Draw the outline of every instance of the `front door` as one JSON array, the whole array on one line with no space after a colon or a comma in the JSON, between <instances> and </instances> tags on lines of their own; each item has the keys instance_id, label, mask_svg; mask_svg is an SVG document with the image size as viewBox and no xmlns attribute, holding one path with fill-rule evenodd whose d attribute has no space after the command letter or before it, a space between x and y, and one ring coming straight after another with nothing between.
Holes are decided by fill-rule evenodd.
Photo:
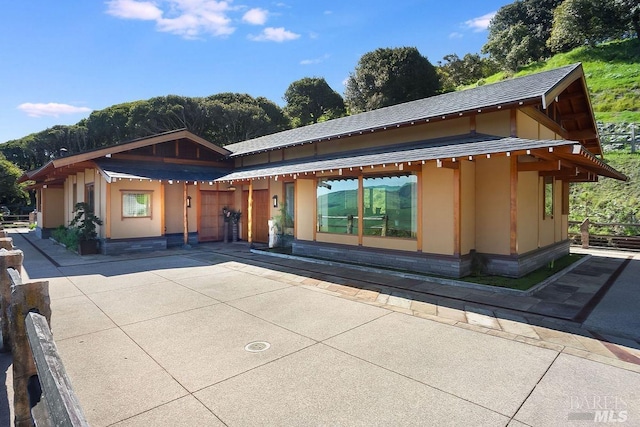
<instances>
[{"instance_id":1,"label":"front door","mask_svg":"<svg viewBox=\"0 0 640 427\"><path fill-rule=\"evenodd\" d=\"M254 236L253 241L257 242L266 243L268 242L268 221L270 217L270 207L269 190L253 190L253 226Z\"/></svg>"},{"instance_id":2,"label":"front door","mask_svg":"<svg viewBox=\"0 0 640 427\"><path fill-rule=\"evenodd\" d=\"M223 240L224 222L222 216L222 211L223 207L231 207L233 200L233 192L227 191L200 191L201 209L199 233L198 237L199 241L216 241Z\"/></svg>"}]
</instances>

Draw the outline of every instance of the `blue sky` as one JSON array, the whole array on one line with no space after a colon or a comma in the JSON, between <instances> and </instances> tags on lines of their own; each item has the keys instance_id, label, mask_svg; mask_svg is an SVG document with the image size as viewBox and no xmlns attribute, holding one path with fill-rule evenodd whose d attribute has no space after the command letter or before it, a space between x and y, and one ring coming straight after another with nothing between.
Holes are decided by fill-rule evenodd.
<instances>
[{"instance_id":1,"label":"blue sky","mask_svg":"<svg viewBox=\"0 0 640 427\"><path fill-rule=\"evenodd\" d=\"M333 89L343 95L345 81L363 54L381 47L414 46L435 65L448 53L478 53L486 41L488 21L494 12L511 0L396 1L283 1L231 0L227 1L197 0L139 0L84 1L19 0L4 2L2 9L0 33L0 142L19 138L58 124L74 124L92 112L115 104L171 94L190 96L206 96L222 92L238 92L265 97L283 106L282 96L290 83L304 77L324 77Z\"/></svg>"}]
</instances>

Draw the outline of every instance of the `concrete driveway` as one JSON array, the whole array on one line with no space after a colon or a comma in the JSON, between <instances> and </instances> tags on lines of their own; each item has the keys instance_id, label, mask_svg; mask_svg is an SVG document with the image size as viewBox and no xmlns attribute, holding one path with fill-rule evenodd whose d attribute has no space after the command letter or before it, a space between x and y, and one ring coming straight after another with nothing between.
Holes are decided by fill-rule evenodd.
<instances>
[{"instance_id":1,"label":"concrete driveway","mask_svg":"<svg viewBox=\"0 0 640 427\"><path fill-rule=\"evenodd\" d=\"M25 251L25 275L35 280L49 279L52 302L52 329L62 358L88 419L92 426L210 426L391 425L584 426L596 421L626 420L625 425L640 425L640 365L615 359L598 340L568 331L532 326L515 318L483 316L482 310L432 313L429 304L355 288L249 262L208 251L173 251L161 256L132 259L108 257L55 266L28 245L18 246ZM626 348L633 358L640 354L633 348Z\"/></svg>"}]
</instances>

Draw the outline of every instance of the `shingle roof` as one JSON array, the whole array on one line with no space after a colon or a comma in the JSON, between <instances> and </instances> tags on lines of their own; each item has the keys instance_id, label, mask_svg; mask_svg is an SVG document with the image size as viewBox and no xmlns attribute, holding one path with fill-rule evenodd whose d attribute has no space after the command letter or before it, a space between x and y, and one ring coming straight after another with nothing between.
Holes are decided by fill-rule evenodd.
<instances>
[{"instance_id":1,"label":"shingle roof","mask_svg":"<svg viewBox=\"0 0 640 427\"><path fill-rule=\"evenodd\" d=\"M148 162L137 162L119 160L107 158L102 158L94 161L110 183L114 179L172 180L181 181L212 181L229 173L229 169L215 168L208 166L199 166L183 164Z\"/></svg>"},{"instance_id":2,"label":"shingle roof","mask_svg":"<svg viewBox=\"0 0 640 427\"><path fill-rule=\"evenodd\" d=\"M545 102L545 95L552 91L567 76L582 65L574 64L552 70L499 82L462 91L448 93L362 113L273 134L225 146L225 148L232 152L231 157L242 155L341 136L410 123L422 120L477 110L495 106L541 99Z\"/></svg>"},{"instance_id":3,"label":"shingle roof","mask_svg":"<svg viewBox=\"0 0 640 427\"><path fill-rule=\"evenodd\" d=\"M234 181L282 175L297 175L307 173L352 168L367 167L376 165L439 160L460 159L476 156L563 146L580 146L576 142L563 140L535 140L474 134L435 139L402 146L381 148L334 154L329 156L302 159L238 169L218 179L220 181ZM581 162L600 170L601 174L618 179L625 179L624 175L620 174L586 151L582 155L586 159Z\"/></svg>"}]
</instances>

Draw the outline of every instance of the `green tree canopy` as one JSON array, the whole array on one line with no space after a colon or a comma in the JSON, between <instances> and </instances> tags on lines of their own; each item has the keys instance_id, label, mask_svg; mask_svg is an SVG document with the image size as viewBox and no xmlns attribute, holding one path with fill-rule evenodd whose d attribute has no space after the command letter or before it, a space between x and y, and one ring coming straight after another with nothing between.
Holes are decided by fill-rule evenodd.
<instances>
[{"instance_id":1,"label":"green tree canopy","mask_svg":"<svg viewBox=\"0 0 640 427\"><path fill-rule=\"evenodd\" d=\"M96 148L100 148L159 133L184 128L218 145L224 145L290 128L290 122L281 108L271 101L262 97L254 98L247 94L223 93L204 98L200 97L187 97L174 95L155 97L150 99L120 104L92 112L88 118L72 126L56 126L0 145L0 153L24 170L33 170L62 155L73 154Z\"/></svg>"},{"instance_id":2,"label":"green tree canopy","mask_svg":"<svg viewBox=\"0 0 640 427\"><path fill-rule=\"evenodd\" d=\"M500 8L490 23L487 43L482 48L482 53L487 53L503 68L508 71L516 71L519 66L548 57L550 52L546 42L550 35L553 23L553 11L564 0L518 0L513 3L504 6Z\"/></svg>"},{"instance_id":3,"label":"green tree canopy","mask_svg":"<svg viewBox=\"0 0 640 427\"><path fill-rule=\"evenodd\" d=\"M11 206L21 205L25 203L29 200L28 195L24 190L22 185L18 183L18 179L23 175L23 171L13 163L0 154L0 204Z\"/></svg>"},{"instance_id":4,"label":"green tree canopy","mask_svg":"<svg viewBox=\"0 0 640 427\"><path fill-rule=\"evenodd\" d=\"M432 96L440 92L441 84L435 68L415 47L401 47L399 48L380 48L365 54L361 57L354 71L350 75L347 82L345 94L345 102L352 113L372 110L383 107Z\"/></svg>"},{"instance_id":5,"label":"green tree canopy","mask_svg":"<svg viewBox=\"0 0 640 427\"><path fill-rule=\"evenodd\" d=\"M629 28L631 20L631 10L623 6L630 6L627 1L621 2L595 0L566 0L554 10L553 27L547 45L553 52L565 52L579 46L586 44L593 46L597 43L621 37ZM639 1L635 0L636 6Z\"/></svg>"},{"instance_id":6,"label":"green tree canopy","mask_svg":"<svg viewBox=\"0 0 640 427\"><path fill-rule=\"evenodd\" d=\"M468 85L474 83L499 71L499 66L491 59L482 57L478 54L468 54L461 58L456 54L450 54L443 57L444 63L439 61L437 69L443 87L443 91L452 91L462 85Z\"/></svg>"},{"instance_id":7,"label":"green tree canopy","mask_svg":"<svg viewBox=\"0 0 640 427\"><path fill-rule=\"evenodd\" d=\"M285 108L285 112L291 119L294 127L303 126L317 122L323 119L330 119L344 116L346 112L344 101L341 96L330 87L324 78L312 77L305 77L290 84L284 95L284 99L287 104Z\"/></svg>"},{"instance_id":8,"label":"green tree canopy","mask_svg":"<svg viewBox=\"0 0 640 427\"><path fill-rule=\"evenodd\" d=\"M619 7L623 17L625 17L634 33L637 38L640 38L640 0L614 0L617 6Z\"/></svg>"}]
</instances>

